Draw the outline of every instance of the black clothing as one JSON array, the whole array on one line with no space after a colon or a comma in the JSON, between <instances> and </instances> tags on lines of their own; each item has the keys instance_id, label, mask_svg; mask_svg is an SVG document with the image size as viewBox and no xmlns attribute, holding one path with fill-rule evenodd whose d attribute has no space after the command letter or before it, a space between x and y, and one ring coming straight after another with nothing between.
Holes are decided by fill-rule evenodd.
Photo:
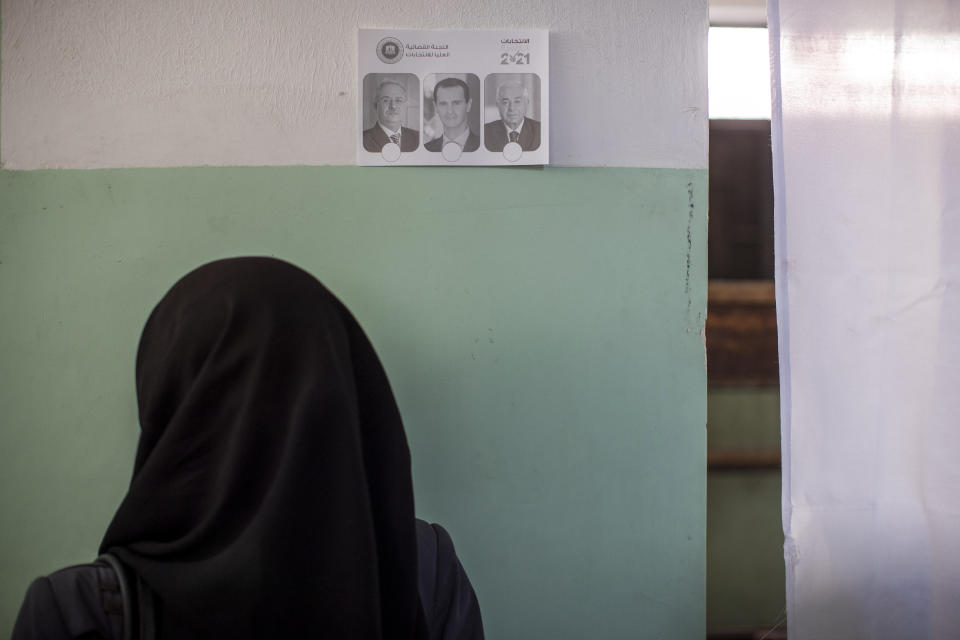
<instances>
[{"instance_id":1,"label":"black clothing","mask_svg":"<svg viewBox=\"0 0 960 640\"><path fill-rule=\"evenodd\" d=\"M212 262L184 276L160 301L146 323L137 353L136 382L141 431L131 484L102 541L100 551L112 553L135 571L158 597L158 640L297 638L342 638L354 640L423 640L429 636L417 589L417 553L409 454L400 416L384 371L368 339L347 309L319 281L295 266L270 258L239 258ZM57 595L56 580L30 587L38 602Z\"/></svg>"},{"instance_id":2,"label":"black clothing","mask_svg":"<svg viewBox=\"0 0 960 640\"><path fill-rule=\"evenodd\" d=\"M426 617L430 640L483 640L484 636L480 611L472 586L456 555L452 541L445 529L437 524L431 525L417 518L416 523L418 550L419 595Z\"/></svg>"},{"instance_id":3,"label":"black clothing","mask_svg":"<svg viewBox=\"0 0 960 640\"><path fill-rule=\"evenodd\" d=\"M118 601L118 592L111 587L117 580L111 568L104 564L99 563L69 567L33 581L28 590L13 629L11 640L97 640L101 639L118 640L122 639L122 607ZM112 597L112 603L106 600Z\"/></svg>"},{"instance_id":4,"label":"black clothing","mask_svg":"<svg viewBox=\"0 0 960 640\"><path fill-rule=\"evenodd\" d=\"M66 568L34 581L28 590L14 627L12 640L121 640L123 627L122 604L115 574L104 564L99 562ZM428 624L430 640L483 640L482 623L476 597L456 554L448 533L438 524L431 525L417 518L416 525L418 549L418 588Z\"/></svg>"}]
</instances>

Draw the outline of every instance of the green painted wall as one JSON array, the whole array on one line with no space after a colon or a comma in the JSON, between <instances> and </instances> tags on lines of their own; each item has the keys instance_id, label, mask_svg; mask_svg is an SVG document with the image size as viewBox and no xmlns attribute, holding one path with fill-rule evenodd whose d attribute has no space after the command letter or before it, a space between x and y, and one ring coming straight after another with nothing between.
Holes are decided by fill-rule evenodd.
<instances>
[{"instance_id":1,"label":"green painted wall","mask_svg":"<svg viewBox=\"0 0 960 640\"><path fill-rule=\"evenodd\" d=\"M412 449L418 514L448 526L479 594L489 638L702 638L704 633L706 386L702 332L706 300L706 172L697 170L289 167L0 172L0 635L7 634L30 578L91 557L129 478L137 432L132 368L138 335L153 304L184 272L211 259L242 254L270 254L290 260L317 275L354 311L381 355L403 412Z\"/></svg>"}]
</instances>

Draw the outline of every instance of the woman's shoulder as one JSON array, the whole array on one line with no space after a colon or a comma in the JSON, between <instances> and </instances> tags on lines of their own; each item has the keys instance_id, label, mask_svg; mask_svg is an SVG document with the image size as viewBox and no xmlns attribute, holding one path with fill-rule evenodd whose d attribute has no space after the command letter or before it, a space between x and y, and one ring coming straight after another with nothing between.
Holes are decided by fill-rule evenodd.
<instances>
[{"instance_id":1,"label":"woman's shoulder","mask_svg":"<svg viewBox=\"0 0 960 640\"><path fill-rule=\"evenodd\" d=\"M11 640L32 640L36 638L48 638L52 640L82 638L112 638L117 627L122 615L122 602L119 598L119 590L115 591L116 577L112 569L101 563L90 563L67 567L45 576L35 579L28 588L14 626ZM108 608L115 609L116 616L108 614Z\"/></svg>"},{"instance_id":2,"label":"woman's shoulder","mask_svg":"<svg viewBox=\"0 0 960 640\"><path fill-rule=\"evenodd\" d=\"M455 553L452 541L449 534L440 524L434 523L430 523L418 518L415 521L418 549L428 550L431 554L442 553L446 554Z\"/></svg>"},{"instance_id":3,"label":"woman's shoulder","mask_svg":"<svg viewBox=\"0 0 960 640\"><path fill-rule=\"evenodd\" d=\"M438 590L442 596L443 591L448 588L452 578L458 571L462 571L450 534L439 524L416 519L416 535L418 551L418 581L421 599L426 609L437 600Z\"/></svg>"},{"instance_id":4,"label":"woman's shoulder","mask_svg":"<svg viewBox=\"0 0 960 640\"><path fill-rule=\"evenodd\" d=\"M418 583L421 600L430 631L430 640L483 640L483 630L479 606L472 586L457 556L451 536L441 525L416 519L416 528L418 551Z\"/></svg>"}]
</instances>

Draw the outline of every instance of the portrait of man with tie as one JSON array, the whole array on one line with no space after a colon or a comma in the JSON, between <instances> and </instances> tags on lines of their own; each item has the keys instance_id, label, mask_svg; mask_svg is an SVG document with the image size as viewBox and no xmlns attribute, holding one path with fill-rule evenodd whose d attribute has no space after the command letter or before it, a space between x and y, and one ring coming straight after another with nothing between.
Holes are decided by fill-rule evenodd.
<instances>
[{"instance_id":1,"label":"portrait of man with tie","mask_svg":"<svg viewBox=\"0 0 960 640\"><path fill-rule=\"evenodd\" d=\"M419 82L414 74L404 74L385 76L381 74L367 74L364 83L364 102L372 106L371 112L364 108L364 121L368 121L375 115L376 119L372 126L362 131L362 140L364 149L370 152L378 153L389 143L397 144L402 152L411 152L419 147L419 130L405 126L408 108L417 114L412 121L419 120L419 106L408 101L408 93L415 96L419 91ZM408 92L410 85L415 89Z\"/></svg>"},{"instance_id":2,"label":"portrait of man with tie","mask_svg":"<svg viewBox=\"0 0 960 640\"><path fill-rule=\"evenodd\" d=\"M523 151L533 151L540 147L540 122L533 117L539 112L539 77L534 74L492 74L486 77L486 90L489 105L490 98L499 115L498 119L488 122L484 126L484 145L491 152L501 152L508 143L513 142L518 143Z\"/></svg>"},{"instance_id":3,"label":"portrait of man with tie","mask_svg":"<svg viewBox=\"0 0 960 640\"><path fill-rule=\"evenodd\" d=\"M475 111L473 97L478 95L480 87L479 78L473 74L430 74L425 79L424 84L425 92L429 91L429 86L434 84L429 96L425 95L424 124L424 138L432 138L423 145L427 151L440 152L446 144L455 143L465 152L475 152L480 146L479 126L480 122L479 107Z\"/></svg>"}]
</instances>

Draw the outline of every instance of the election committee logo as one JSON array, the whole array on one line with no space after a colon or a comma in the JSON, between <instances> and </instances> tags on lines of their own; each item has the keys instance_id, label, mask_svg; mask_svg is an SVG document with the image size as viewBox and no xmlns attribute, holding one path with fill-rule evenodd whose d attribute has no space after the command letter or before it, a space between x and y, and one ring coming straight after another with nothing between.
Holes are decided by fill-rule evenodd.
<instances>
[{"instance_id":1,"label":"election committee logo","mask_svg":"<svg viewBox=\"0 0 960 640\"><path fill-rule=\"evenodd\" d=\"M378 43L376 52L379 59L383 62L388 64L392 64L401 60L403 56L403 44L397 39L392 37L388 37L383 39Z\"/></svg>"}]
</instances>

